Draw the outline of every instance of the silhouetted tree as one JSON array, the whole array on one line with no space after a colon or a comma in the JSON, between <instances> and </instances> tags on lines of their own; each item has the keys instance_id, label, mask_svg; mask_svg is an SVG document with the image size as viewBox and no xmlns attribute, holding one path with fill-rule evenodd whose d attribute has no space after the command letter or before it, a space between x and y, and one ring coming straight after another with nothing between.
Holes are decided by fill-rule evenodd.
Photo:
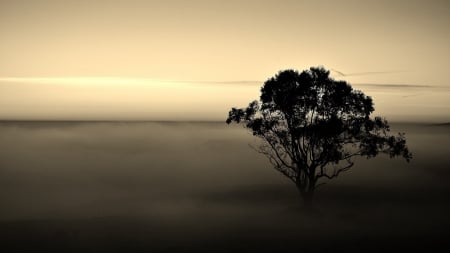
<instances>
[{"instance_id":1,"label":"silhouetted tree","mask_svg":"<svg viewBox=\"0 0 450 253\"><path fill-rule=\"evenodd\" d=\"M226 121L229 125L231 122L242 123L256 136L262 139L264 144L258 150L267 156L277 170L294 182L301 194L306 205L310 205L317 182L322 178L332 179L338 177L341 173L350 169L354 164L352 158L356 156L374 157L381 153L387 153L390 157L403 156L408 162L412 157L406 145L404 134L389 135L389 126L387 121L382 117L369 118L370 114L374 111L372 99L358 90L354 90L347 82L335 80L329 76L330 72L321 67L313 67L300 73L294 70L284 70L266 81L261 89L260 101L252 101L247 108L238 109L232 108Z\"/></svg>"}]
</instances>

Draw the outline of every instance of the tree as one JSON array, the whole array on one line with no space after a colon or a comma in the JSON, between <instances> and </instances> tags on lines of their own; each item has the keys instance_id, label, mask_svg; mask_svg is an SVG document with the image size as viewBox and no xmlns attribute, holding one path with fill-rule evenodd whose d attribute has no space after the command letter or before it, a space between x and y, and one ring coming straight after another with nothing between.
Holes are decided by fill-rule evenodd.
<instances>
[{"instance_id":1,"label":"tree","mask_svg":"<svg viewBox=\"0 0 450 253\"><path fill-rule=\"evenodd\" d=\"M396 136L389 134L390 130L387 120L381 117L370 118L370 114L374 111L372 99L358 90L354 90L347 82L333 79L329 76L330 72L321 67L313 67L300 73L294 70L284 70L266 81L261 89L260 101L252 101L247 108L232 108L226 121L227 125L233 122L242 124L256 136L263 140L263 144L259 148L259 152L267 156L275 169L294 182L301 194L306 205L311 206L314 192L320 179L333 179L351 168L354 164L353 158L357 156L372 158L381 153L387 154L391 157L401 156L409 162L412 156L407 147L404 134L400 133Z\"/></svg>"}]
</instances>

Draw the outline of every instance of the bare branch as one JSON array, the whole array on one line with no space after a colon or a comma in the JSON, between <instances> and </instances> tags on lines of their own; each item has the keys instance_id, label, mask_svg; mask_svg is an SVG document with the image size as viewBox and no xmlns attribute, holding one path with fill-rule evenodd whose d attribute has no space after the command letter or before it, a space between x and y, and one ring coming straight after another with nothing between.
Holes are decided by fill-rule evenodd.
<instances>
[{"instance_id":1,"label":"bare branch","mask_svg":"<svg viewBox=\"0 0 450 253\"><path fill-rule=\"evenodd\" d=\"M346 171L350 169L354 164L353 162L349 161L348 160L349 164L346 166L338 169L334 168L334 170L333 174L329 175L327 173L326 168L324 171L324 167L321 167L321 171L320 172L315 178L316 180L322 177L324 177L328 179L332 179L338 177L341 173Z\"/></svg>"}]
</instances>

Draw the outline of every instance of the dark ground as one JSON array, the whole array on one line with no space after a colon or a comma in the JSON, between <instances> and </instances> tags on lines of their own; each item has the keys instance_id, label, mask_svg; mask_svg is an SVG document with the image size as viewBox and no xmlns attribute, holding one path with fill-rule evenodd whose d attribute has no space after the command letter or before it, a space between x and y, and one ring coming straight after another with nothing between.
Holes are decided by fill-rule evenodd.
<instances>
[{"instance_id":1,"label":"dark ground","mask_svg":"<svg viewBox=\"0 0 450 253\"><path fill-rule=\"evenodd\" d=\"M380 157L371 160L359 159L352 170L318 188L313 211L305 211L294 186L271 168L265 158L248 147L248 143L255 143L252 136L239 127L231 127L221 123L150 123L40 122L36 123L2 122L0 128L0 252L434 252L443 247L449 249L450 201L450 151L450 130L449 125L393 124L394 131L405 131L414 158L411 163Z\"/></svg>"}]
</instances>

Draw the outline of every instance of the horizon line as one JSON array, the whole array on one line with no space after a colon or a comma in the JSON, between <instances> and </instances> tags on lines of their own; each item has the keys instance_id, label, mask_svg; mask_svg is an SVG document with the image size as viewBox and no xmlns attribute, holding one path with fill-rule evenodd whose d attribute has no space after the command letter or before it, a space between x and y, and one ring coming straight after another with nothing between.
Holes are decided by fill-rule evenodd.
<instances>
[{"instance_id":1,"label":"horizon line","mask_svg":"<svg viewBox=\"0 0 450 253\"><path fill-rule=\"evenodd\" d=\"M114 119L103 120L97 119L92 120L88 119L0 119L0 124L3 123L54 123L221 123L226 124L226 120L208 120L204 119L202 120L198 119L184 120L176 120L178 119L166 120L159 119L151 120L142 120L134 119L136 120ZM417 124L440 125L450 125L450 121L446 121L444 120L440 121L422 120L406 120L388 120L389 123L400 123ZM233 125L238 125L237 123Z\"/></svg>"},{"instance_id":2,"label":"horizon line","mask_svg":"<svg viewBox=\"0 0 450 253\"><path fill-rule=\"evenodd\" d=\"M247 85L263 85L266 81L256 80L179 80L163 79L143 77L131 77L109 76L77 76L55 77L50 77L0 77L0 82L26 83L69 84L101 84L105 85L112 84L119 84L142 85L154 83L191 84L212 84ZM450 88L449 86L399 83L367 83L363 82L359 83L355 83L347 82L351 85L360 85L369 87L386 88Z\"/></svg>"}]
</instances>

